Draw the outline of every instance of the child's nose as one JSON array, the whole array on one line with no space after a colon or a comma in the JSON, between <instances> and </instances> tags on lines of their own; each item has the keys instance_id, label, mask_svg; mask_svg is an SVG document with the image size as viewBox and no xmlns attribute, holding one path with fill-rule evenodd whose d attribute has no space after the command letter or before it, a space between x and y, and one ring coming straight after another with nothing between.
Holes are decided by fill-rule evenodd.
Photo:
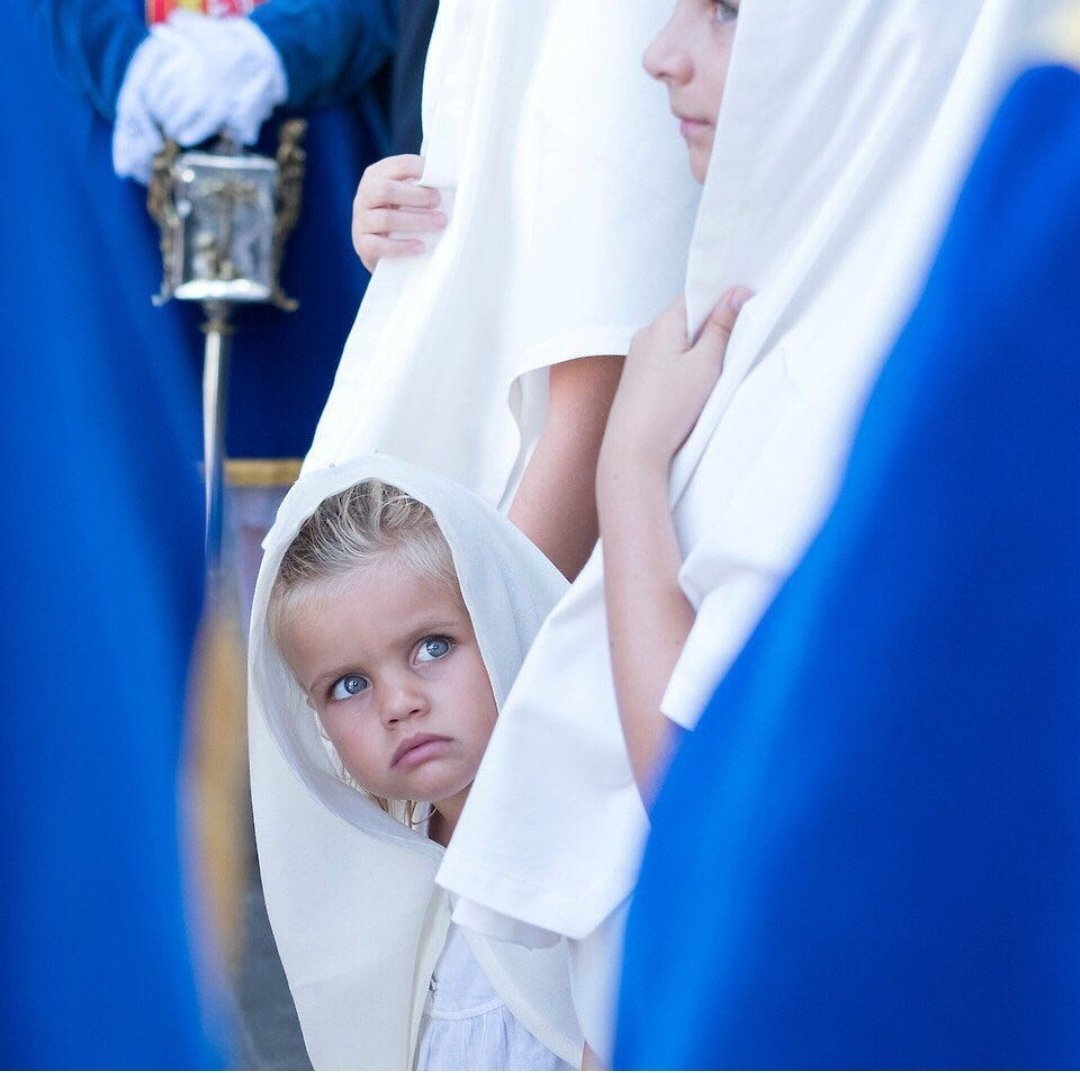
<instances>
[{"instance_id":1,"label":"child's nose","mask_svg":"<svg viewBox=\"0 0 1080 1073\"><path fill-rule=\"evenodd\" d=\"M424 713L427 709L426 697L419 685L406 675L384 684L383 702L381 708L384 724L391 726L402 720L411 718Z\"/></svg>"}]
</instances>

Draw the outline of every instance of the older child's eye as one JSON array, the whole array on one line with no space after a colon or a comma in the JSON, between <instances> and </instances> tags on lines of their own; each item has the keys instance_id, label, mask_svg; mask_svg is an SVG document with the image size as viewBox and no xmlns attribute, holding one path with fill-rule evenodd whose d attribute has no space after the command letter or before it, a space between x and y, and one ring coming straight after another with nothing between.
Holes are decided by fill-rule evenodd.
<instances>
[{"instance_id":1,"label":"older child's eye","mask_svg":"<svg viewBox=\"0 0 1080 1073\"><path fill-rule=\"evenodd\" d=\"M369 685L367 679L359 675L348 675L338 680L331 688L331 699L336 700L344 700L363 692Z\"/></svg>"},{"instance_id":2,"label":"older child's eye","mask_svg":"<svg viewBox=\"0 0 1080 1073\"><path fill-rule=\"evenodd\" d=\"M448 638L440 636L427 638L421 642L416 658L420 662L428 662L444 658L451 651L452 643Z\"/></svg>"},{"instance_id":3,"label":"older child's eye","mask_svg":"<svg viewBox=\"0 0 1080 1073\"><path fill-rule=\"evenodd\" d=\"M724 2L724 0L715 0L713 7L713 17L716 22L730 22L738 19L739 9L737 3Z\"/></svg>"}]
</instances>

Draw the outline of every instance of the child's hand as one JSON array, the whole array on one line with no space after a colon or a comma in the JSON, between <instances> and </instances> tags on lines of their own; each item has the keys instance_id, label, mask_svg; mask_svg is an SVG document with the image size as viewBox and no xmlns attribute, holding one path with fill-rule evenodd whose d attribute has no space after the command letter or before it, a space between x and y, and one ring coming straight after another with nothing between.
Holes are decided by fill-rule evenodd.
<instances>
[{"instance_id":1,"label":"child's hand","mask_svg":"<svg viewBox=\"0 0 1080 1073\"><path fill-rule=\"evenodd\" d=\"M709 317L696 343L691 346L687 338L685 305L682 297L670 305L650 326L637 333L633 339L607 425L602 452L602 466L617 468L629 462L664 468L665 475L676 452L689 435L722 371L727 345L740 309L752 293L744 286L725 291Z\"/></svg>"},{"instance_id":2,"label":"child's hand","mask_svg":"<svg viewBox=\"0 0 1080 1073\"><path fill-rule=\"evenodd\" d=\"M436 210L440 200L439 191L416 183L423 171L423 159L415 155L401 155L386 158L368 167L361 178L353 204L352 233L354 247L365 267L371 273L381 258L421 254L426 246L420 239L390 238L391 233L440 231L446 224L446 215Z\"/></svg>"}]
</instances>

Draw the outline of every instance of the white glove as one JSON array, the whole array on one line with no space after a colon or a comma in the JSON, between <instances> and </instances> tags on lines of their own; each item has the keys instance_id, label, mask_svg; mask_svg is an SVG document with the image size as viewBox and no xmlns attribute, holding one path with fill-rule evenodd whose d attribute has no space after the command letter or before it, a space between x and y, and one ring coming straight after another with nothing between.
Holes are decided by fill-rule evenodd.
<instances>
[{"instance_id":1,"label":"white glove","mask_svg":"<svg viewBox=\"0 0 1080 1073\"><path fill-rule=\"evenodd\" d=\"M160 132L152 139L147 130L152 125L182 145L194 145L223 130L241 143L253 144L265 119L287 95L287 82L282 62L275 48L255 24L244 18L217 19L180 9L174 12L167 23L154 26L148 39L135 52L121 88L113 146L116 173L147 181L153 154L162 143Z\"/></svg>"},{"instance_id":2,"label":"white glove","mask_svg":"<svg viewBox=\"0 0 1080 1073\"><path fill-rule=\"evenodd\" d=\"M164 144L162 135L143 95L143 88L148 78L157 70L165 66L174 50L173 45L151 34L136 49L130 62L118 95L116 119L113 132L112 147L114 169L119 177L132 177L145 184L149 181L153 157Z\"/></svg>"},{"instance_id":3,"label":"white glove","mask_svg":"<svg viewBox=\"0 0 1080 1073\"><path fill-rule=\"evenodd\" d=\"M256 25L246 18L214 18L178 8L166 23L155 27L152 33L176 45L176 59L148 79L144 92L150 109L166 134L183 145L196 144L223 129L244 144L254 143L263 122L288 93L285 73L278 52Z\"/></svg>"}]
</instances>

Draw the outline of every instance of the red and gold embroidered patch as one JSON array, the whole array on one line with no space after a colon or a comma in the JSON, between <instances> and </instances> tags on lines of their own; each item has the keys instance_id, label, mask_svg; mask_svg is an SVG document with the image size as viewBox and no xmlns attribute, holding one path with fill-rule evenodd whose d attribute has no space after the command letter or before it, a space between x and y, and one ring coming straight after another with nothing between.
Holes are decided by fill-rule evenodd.
<instances>
[{"instance_id":1,"label":"red and gold embroidered patch","mask_svg":"<svg viewBox=\"0 0 1080 1073\"><path fill-rule=\"evenodd\" d=\"M181 9L217 17L230 17L247 15L264 0L146 0L146 19L148 26L165 21L174 10Z\"/></svg>"}]
</instances>

